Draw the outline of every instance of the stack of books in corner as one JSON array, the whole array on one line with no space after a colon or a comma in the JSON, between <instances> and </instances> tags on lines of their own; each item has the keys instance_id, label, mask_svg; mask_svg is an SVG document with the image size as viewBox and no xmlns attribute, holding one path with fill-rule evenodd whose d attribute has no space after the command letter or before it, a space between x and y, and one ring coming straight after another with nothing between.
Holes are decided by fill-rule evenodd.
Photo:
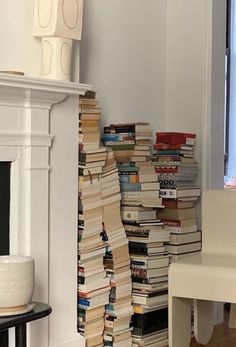
<instances>
[{"instance_id":1,"label":"stack of books in corner","mask_svg":"<svg viewBox=\"0 0 236 347\"><path fill-rule=\"evenodd\" d=\"M198 170L198 165L194 158L194 151L196 134L188 133L164 132L156 132L156 144L153 146L156 151L152 158L155 170L159 177L160 187L160 193L163 199L163 204L165 207L158 215L167 230L171 233L169 245L165 246L172 257L172 261L180 259L195 252L201 251L201 232L198 230L196 216L196 202L200 194L200 189L196 186L196 182Z\"/></svg>"},{"instance_id":2,"label":"stack of books in corner","mask_svg":"<svg viewBox=\"0 0 236 347\"><path fill-rule=\"evenodd\" d=\"M109 302L110 282L106 275L103 262L103 258L105 254L105 246L102 237L102 194L100 178L100 174L105 163L106 159L106 148L99 148L99 136L97 133L99 117L99 112L98 103L93 92L88 92L80 101L79 128L79 171L78 232L78 315L78 331L85 337L86 343L86 347L99 347L103 346L104 319L105 307Z\"/></svg>"},{"instance_id":3,"label":"stack of books in corner","mask_svg":"<svg viewBox=\"0 0 236 347\"><path fill-rule=\"evenodd\" d=\"M169 259L164 245L169 239L169 231L163 229L163 225L157 217L157 209L162 208L162 200L159 195L160 187L158 180L158 176L150 160L151 154L151 141L152 135L148 123L133 123L131 124L114 124L104 128L105 132L103 138L104 143L113 149L119 171L120 184L122 195L122 199L121 214L127 236L129 240L129 249L131 260L131 268L133 287L132 293L134 310L133 321L132 346L165 346L167 343L167 312L168 273Z\"/></svg>"},{"instance_id":4,"label":"stack of books in corner","mask_svg":"<svg viewBox=\"0 0 236 347\"><path fill-rule=\"evenodd\" d=\"M103 212L103 220L104 236L105 240L108 244L104 261L105 269L106 267L107 276L110 280L111 289L109 299L109 303L106 307L104 339L104 346L132 347L131 330L131 318L133 314L132 299L131 295L132 291L132 286L128 242L121 219L120 212L120 202L121 198L118 172L114 158L113 151L109 149L107 152L107 158L105 166L103 168L103 172L101 180L102 190Z\"/></svg>"}]
</instances>

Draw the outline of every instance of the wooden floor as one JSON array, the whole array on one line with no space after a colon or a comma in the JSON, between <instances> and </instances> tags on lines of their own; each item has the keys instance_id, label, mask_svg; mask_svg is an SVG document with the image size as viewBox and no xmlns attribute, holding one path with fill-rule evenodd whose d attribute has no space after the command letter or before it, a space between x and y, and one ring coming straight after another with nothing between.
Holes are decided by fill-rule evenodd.
<instances>
[{"instance_id":1,"label":"wooden floor","mask_svg":"<svg viewBox=\"0 0 236 347\"><path fill-rule=\"evenodd\" d=\"M236 347L236 329L229 329L225 323L215 327L213 336L209 344L205 346L212 347ZM203 346L196 343L195 339L193 339L190 346L192 347L196 347Z\"/></svg>"},{"instance_id":2,"label":"wooden floor","mask_svg":"<svg viewBox=\"0 0 236 347\"><path fill-rule=\"evenodd\" d=\"M226 311L225 319L225 323L222 324L215 327L214 330L213 336L209 344L205 346L212 347L236 347L236 329L229 329L227 324L228 320L228 314ZM190 347L196 347L203 346L196 343L195 339L194 338L191 343Z\"/></svg>"},{"instance_id":3,"label":"wooden floor","mask_svg":"<svg viewBox=\"0 0 236 347\"><path fill-rule=\"evenodd\" d=\"M236 329L229 329L227 324L228 320L228 312L226 312L225 315L225 322L222 324L215 326L212 339L211 339L210 343L205 346L207 347L236 347ZM198 344L194 338L193 338L191 342L190 347L202 347L202 345Z\"/></svg>"}]
</instances>

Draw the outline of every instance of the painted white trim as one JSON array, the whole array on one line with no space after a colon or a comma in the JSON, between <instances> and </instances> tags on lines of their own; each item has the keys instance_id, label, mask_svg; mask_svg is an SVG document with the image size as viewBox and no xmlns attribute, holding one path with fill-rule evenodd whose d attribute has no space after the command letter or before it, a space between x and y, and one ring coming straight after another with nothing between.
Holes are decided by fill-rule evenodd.
<instances>
[{"instance_id":1,"label":"painted white trim","mask_svg":"<svg viewBox=\"0 0 236 347\"><path fill-rule=\"evenodd\" d=\"M45 134L40 134L20 133L0 132L0 146L4 146L25 147L51 147L53 138L54 137L53 135Z\"/></svg>"},{"instance_id":2,"label":"painted white trim","mask_svg":"<svg viewBox=\"0 0 236 347\"><path fill-rule=\"evenodd\" d=\"M91 85L82 84L73 82L63 82L38 78L33 78L22 76L9 75L5 74L0 74L0 105L3 106L15 107L34 108L38 108L51 109L52 105L60 102L64 100L67 96L72 95L83 95L86 91L92 89Z\"/></svg>"},{"instance_id":3,"label":"painted white trim","mask_svg":"<svg viewBox=\"0 0 236 347\"><path fill-rule=\"evenodd\" d=\"M211 141L211 104L212 70L212 15L213 7L212 0L206 0L205 3L205 11L206 15L205 20L205 28L206 36L204 58L205 63L203 83L203 99L202 126L202 136L201 159L201 186L203 190L210 186L210 176L211 178L210 170L211 172L210 165Z\"/></svg>"},{"instance_id":4,"label":"painted white trim","mask_svg":"<svg viewBox=\"0 0 236 347\"><path fill-rule=\"evenodd\" d=\"M50 343L49 347L85 347L85 340L82 336L76 339L77 340L69 341L65 342L51 345Z\"/></svg>"},{"instance_id":5,"label":"painted white trim","mask_svg":"<svg viewBox=\"0 0 236 347\"><path fill-rule=\"evenodd\" d=\"M206 15L205 20L206 44L205 47L205 61L203 93L202 132L201 174L202 178L202 189L223 188L223 169L224 161L222 153L216 148L216 144L221 147L221 151L224 147L222 132L224 131L222 126L223 122L224 96L223 98L224 80L224 70L216 76L219 70L223 68L223 63L226 45L223 44L222 36L226 37L224 31L226 27L225 22L217 19L224 13L226 4L221 0L205 0L205 11ZM223 322L223 303L214 303L214 320L215 324L219 324ZM222 173L222 182L219 180Z\"/></svg>"},{"instance_id":6,"label":"painted white trim","mask_svg":"<svg viewBox=\"0 0 236 347\"><path fill-rule=\"evenodd\" d=\"M9 87L13 89L22 89L26 91L33 90L40 91L44 91L52 93L54 92L57 93L71 95L83 95L87 90L91 90L92 86L87 84L83 84L74 82L70 82L51 80L43 78L35 78L31 77L21 76L6 74L0 74L0 86Z\"/></svg>"}]
</instances>

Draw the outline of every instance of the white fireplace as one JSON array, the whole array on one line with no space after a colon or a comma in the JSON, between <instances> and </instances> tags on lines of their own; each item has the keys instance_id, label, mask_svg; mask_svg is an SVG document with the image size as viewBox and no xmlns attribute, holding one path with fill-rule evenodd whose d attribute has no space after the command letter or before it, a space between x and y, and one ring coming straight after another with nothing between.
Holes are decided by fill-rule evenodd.
<instances>
[{"instance_id":1,"label":"white fireplace","mask_svg":"<svg viewBox=\"0 0 236 347\"><path fill-rule=\"evenodd\" d=\"M78 176L77 172L78 148L78 95L85 93L92 86L68 82L61 82L17 76L5 75L0 75L0 161L11 162L10 229L10 254L32 255L35 259L36 269L36 284L33 300L49 303L53 311L50 317L31 323L28 329L29 347L80 347L84 346L83 340L77 332L77 201L78 195L77 188Z\"/></svg>"}]
</instances>

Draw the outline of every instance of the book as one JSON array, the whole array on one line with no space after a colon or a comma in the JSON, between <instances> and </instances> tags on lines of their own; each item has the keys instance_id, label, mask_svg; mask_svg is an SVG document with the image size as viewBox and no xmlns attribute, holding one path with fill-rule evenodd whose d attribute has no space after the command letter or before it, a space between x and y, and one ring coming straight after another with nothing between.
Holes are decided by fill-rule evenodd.
<instances>
[{"instance_id":1,"label":"book","mask_svg":"<svg viewBox=\"0 0 236 347\"><path fill-rule=\"evenodd\" d=\"M168 281L168 276L159 276L161 277L146 278L134 277L132 278L133 282L135 282L145 284L154 284Z\"/></svg>"},{"instance_id":2,"label":"book","mask_svg":"<svg viewBox=\"0 0 236 347\"><path fill-rule=\"evenodd\" d=\"M172 209L166 208L158 211L158 218L166 220L179 220L192 219L196 218L196 211L194 207L190 208L175 208L177 209L171 208Z\"/></svg>"},{"instance_id":3,"label":"book","mask_svg":"<svg viewBox=\"0 0 236 347\"><path fill-rule=\"evenodd\" d=\"M138 278L137 277L146 279L147 278L158 277L167 276L168 274L168 265L167 267L150 269L144 269L136 267L132 267L131 270L132 277Z\"/></svg>"},{"instance_id":4,"label":"book","mask_svg":"<svg viewBox=\"0 0 236 347\"><path fill-rule=\"evenodd\" d=\"M109 303L109 292L102 294L89 299L85 298L78 297L78 304L80 308L88 309L95 308L100 307L98 306L103 306Z\"/></svg>"},{"instance_id":5,"label":"book","mask_svg":"<svg viewBox=\"0 0 236 347\"><path fill-rule=\"evenodd\" d=\"M194 232L198 230L197 224L193 224L195 225L185 226L176 226L166 225L163 227L168 229L170 233L181 234L190 233Z\"/></svg>"},{"instance_id":6,"label":"book","mask_svg":"<svg viewBox=\"0 0 236 347\"><path fill-rule=\"evenodd\" d=\"M97 317L101 317L103 316L105 312L105 307L103 306L101 306L94 309L88 310L87 310L80 308L78 308L78 321L83 322L87 322L95 320Z\"/></svg>"},{"instance_id":7,"label":"book","mask_svg":"<svg viewBox=\"0 0 236 347\"><path fill-rule=\"evenodd\" d=\"M147 220L151 220L156 218L156 211L154 210L139 211L125 210L122 209L121 212L122 219L125 221L138 221Z\"/></svg>"},{"instance_id":8,"label":"book","mask_svg":"<svg viewBox=\"0 0 236 347\"><path fill-rule=\"evenodd\" d=\"M141 189L141 184L139 183L121 183L120 188L121 188L121 192L130 191L140 191Z\"/></svg>"},{"instance_id":9,"label":"book","mask_svg":"<svg viewBox=\"0 0 236 347\"><path fill-rule=\"evenodd\" d=\"M154 144L153 148L157 150L175 150L177 149L189 151L193 151L194 148L193 145L189 144L175 144L161 143L157 143L155 144Z\"/></svg>"},{"instance_id":10,"label":"book","mask_svg":"<svg viewBox=\"0 0 236 347\"><path fill-rule=\"evenodd\" d=\"M152 190L156 191L160 189L160 185L159 182L145 182L147 183L142 182L141 185L141 189L142 191L146 191L147 189L147 191Z\"/></svg>"},{"instance_id":11,"label":"book","mask_svg":"<svg viewBox=\"0 0 236 347\"><path fill-rule=\"evenodd\" d=\"M201 249L201 242L194 242L196 243L192 243L181 245L175 245L169 244L171 245L166 245L166 250L171 254L178 255L178 254L194 252L202 250Z\"/></svg>"},{"instance_id":12,"label":"book","mask_svg":"<svg viewBox=\"0 0 236 347\"><path fill-rule=\"evenodd\" d=\"M169 230L164 230L164 229L158 232L150 231L144 234L138 235L138 233L135 235L130 236L130 233L127 234L129 241L134 242L150 243L155 242L168 242L170 238L170 234Z\"/></svg>"},{"instance_id":13,"label":"book","mask_svg":"<svg viewBox=\"0 0 236 347\"><path fill-rule=\"evenodd\" d=\"M161 247L162 246L156 247L148 247L148 244L143 244L135 242L130 242L129 244L129 248L130 254L138 254L149 255L160 254L164 254L166 250L165 246ZM147 247L143 246L146 245Z\"/></svg>"},{"instance_id":14,"label":"book","mask_svg":"<svg viewBox=\"0 0 236 347\"><path fill-rule=\"evenodd\" d=\"M200 189L195 187L191 187L187 188L186 186L186 188L168 189L160 189L160 196L165 198L166 199L168 198L175 199L183 197L192 197L192 196L196 197L200 196Z\"/></svg>"},{"instance_id":15,"label":"book","mask_svg":"<svg viewBox=\"0 0 236 347\"><path fill-rule=\"evenodd\" d=\"M170 200L163 199L162 202L165 208L171 209L192 208L194 207L194 205L193 201L184 201L172 200L168 199Z\"/></svg>"},{"instance_id":16,"label":"book","mask_svg":"<svg viewBox=\"0 0 236 347\"><path fill-rule=\"evenodd\" d=\"M100 119L100 114L92 113L91 114L85 113L80 113L80 120L91 120L96 121Z\"/></svg>"},{"instance_id":17,"label":"book","mask_svg":"<svg viewBox=\"0 0 236 347\"><path fill-rule=\"evenodd\" d=\"M142 314L138 314L136 313L133 318L133 334L135 335L139 335L141 336L160 331L164 330L168 328L168 308L166 307L159 310L157 310L149 312Z\"/></svg>"},{"instance_id":18,"label":"book","mask_svg":"<svg viewBox=\"0 0 236 347\"><path fill-rule=\"evenodd\" d=\"M170 237L170 244L173 245L180 245L187 244L195 242L200 242L201 240L201 231L195 231L197 232L193 232L185 234L171 234Z\"/></svg>"},{"instance_id":19,"label":"book","mask_svg":"<svg viewBox=\"0 0 236 347\"><path fill-rule=\"evenodd\" d=\"M80 276L79 281L79 290L83 292L90 292L94 290L99 289L104 287L108 287L110 284L110 282L108 278L104 277L104 275L99 273L100 277L96 276L96 278L93 280L87 280L86 276L84 279L82 276ZM94 278L95 276L90 276L92 279L92 277Z\"/></svg>"},{"instance_id":20,"label":"book","mask_svg":"<svg viewBox=\"0 0 236 347\"><path fill-rule=\"evenodd\" d=\"M157 257L137 255L131 255L131 268L136 267L136 268L145 269L152 269L162 267L167 267L169 264L169 257L165 256L159 256Z\"/></svg>"},{"instance_id":21,"label":"book","mask_svg":"<svg viewBox=\"0 0 236 347\"><path fill-rule=\"evenodd\" d=\"M197 223L195 218L191 219L181 220L166 220L162 219L162 221L165 229L166 226L168 230L170 226L171 227L180 227L182 228L195 226Z\"/></svg>"},{"instance_id":22,"label":"book","mask_svg":"<svg viewBox=\"0 0 236 347\"><path fill-rule=\"evenodd\" d=\"M195 144L196 134L192 133L171 132L170 132L156 132L157 143L165 143L173 145L178 144L186 144L193 145Z\"/></svg>"},{"instance_id":23,"label":"book","mask_svg":"<svg viewBox=\"0 0 236 347\"><path fill-rule=\"evenodd\" d=\"M166 293L159 293L159 295L151 297L146 297L137 295L133 295L133 303L136 304L143 305L151 307L153 305L161 304L169 302L168 301L168 294Z\"/></svg>"}]
</instances>

